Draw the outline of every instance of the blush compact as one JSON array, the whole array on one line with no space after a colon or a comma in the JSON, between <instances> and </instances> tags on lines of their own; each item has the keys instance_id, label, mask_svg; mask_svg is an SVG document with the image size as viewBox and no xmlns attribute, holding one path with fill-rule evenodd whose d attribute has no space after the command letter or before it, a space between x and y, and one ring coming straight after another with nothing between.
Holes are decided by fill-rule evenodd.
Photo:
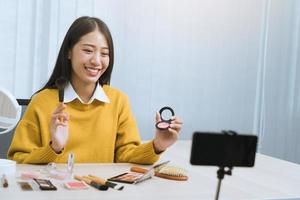
<instances>
[{"instance_id":1,"label":"blush compact","mask_svg":"<svg viewBox=\"0 0 300 200\"><path fill-rule=\"evenodd\" d=\"M157 122L156 124L156 128L160 130L167 130L170 126L172 119L173 116L175 116L175 112L174 111L171 107L166 106L162 108L161 108L159 112L161 120L162 121Z\"/></svg>"}]
</instances>

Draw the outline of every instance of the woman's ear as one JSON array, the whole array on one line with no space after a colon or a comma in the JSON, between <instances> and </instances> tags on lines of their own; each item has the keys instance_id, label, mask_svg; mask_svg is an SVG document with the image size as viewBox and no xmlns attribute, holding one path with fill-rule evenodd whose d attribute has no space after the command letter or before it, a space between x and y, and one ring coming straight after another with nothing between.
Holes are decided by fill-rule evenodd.
<instances>
[{"instance_id":1,"label":"woman's ear","mask_svg":"<svg viewBox=\"0 0 300 200\"><path fill-rule=\"evenodd\" d=\"M69 50L68 53L68 58L70 61L71 57L71 50Z\"/></svg>"}]
</instances>

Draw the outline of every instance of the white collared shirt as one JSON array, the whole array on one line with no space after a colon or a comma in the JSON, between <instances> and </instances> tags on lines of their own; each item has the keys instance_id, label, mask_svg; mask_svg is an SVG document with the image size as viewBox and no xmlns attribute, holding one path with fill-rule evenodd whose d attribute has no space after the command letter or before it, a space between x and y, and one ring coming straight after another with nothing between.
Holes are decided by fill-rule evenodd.
<instances>
[{"instance_id":1,"label":"white collared shirt","mask_svg":"<svg viewBox=\"0 0 300 200\"><path fill-rule=\"evenodd\" d=\"M96 86L95 90L92 96L88 102L89 103L84 103L77 93L76 92L73 87L70 83L68 83L64 90L64 102L67 103L72 101L76 99L76 98L79 99L80 102L84 104L90 104L96 99L103 102L108 103L110 103L110 101L106 94L105 93L102 87L97 83Z\"/></svg>"}]
</instances>

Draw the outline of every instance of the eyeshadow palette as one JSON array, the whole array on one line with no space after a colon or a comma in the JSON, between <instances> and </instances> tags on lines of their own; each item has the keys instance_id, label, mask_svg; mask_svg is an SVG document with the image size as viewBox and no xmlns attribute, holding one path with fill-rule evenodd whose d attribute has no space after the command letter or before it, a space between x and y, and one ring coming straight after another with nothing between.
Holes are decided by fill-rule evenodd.
<instances>
[{"instance_id":1,"label":"eyeshadow palette","mask_svg":"<svg viewBox=\"0 0 300 200\"><path fill-rule=\"evenodd\" d=\"M110 181L126 183L133 184L137 182L144 174L143 173L129 172L125 172L127 173L123 173L119 175L112 177L108 179Z\"/></svg>"}]
</instances>

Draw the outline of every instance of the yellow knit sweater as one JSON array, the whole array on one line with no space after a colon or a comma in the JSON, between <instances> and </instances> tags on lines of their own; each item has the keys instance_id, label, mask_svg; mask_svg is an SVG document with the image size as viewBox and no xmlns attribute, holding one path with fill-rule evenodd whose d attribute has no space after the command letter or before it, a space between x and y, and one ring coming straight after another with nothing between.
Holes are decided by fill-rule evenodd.
<instances>
[{"instance_id":1,"label":"yellow knit sweater","mask_svg":"<svg viewBox=\"0 0 300 200\"><path fill-rule=\"evenodd\" d=\"M69 134L67 143L62 153L56 154L49 145L50 139L50 122L51 116L58 104L58 91L55 89L46 89L40 92L33 97L23 117L17 127L10 147L8 151L8 158L16 161L19 163L31 163L33 164L54 162L63 163L67 162L68 154L73 151L75 158L75 162L82 163L98 163L127 162L145 164L151 164L155 162L159 159L159 155L154 152L153 141L142 144L138 131L137 125L130 108L127 96L121 92L106 85L103 88L111 103L105 103L95 100L90 104L83 104L77 99L67 104L65 112L69 113L70 118L69 123Z\"/></svg>"}]
</instances>

